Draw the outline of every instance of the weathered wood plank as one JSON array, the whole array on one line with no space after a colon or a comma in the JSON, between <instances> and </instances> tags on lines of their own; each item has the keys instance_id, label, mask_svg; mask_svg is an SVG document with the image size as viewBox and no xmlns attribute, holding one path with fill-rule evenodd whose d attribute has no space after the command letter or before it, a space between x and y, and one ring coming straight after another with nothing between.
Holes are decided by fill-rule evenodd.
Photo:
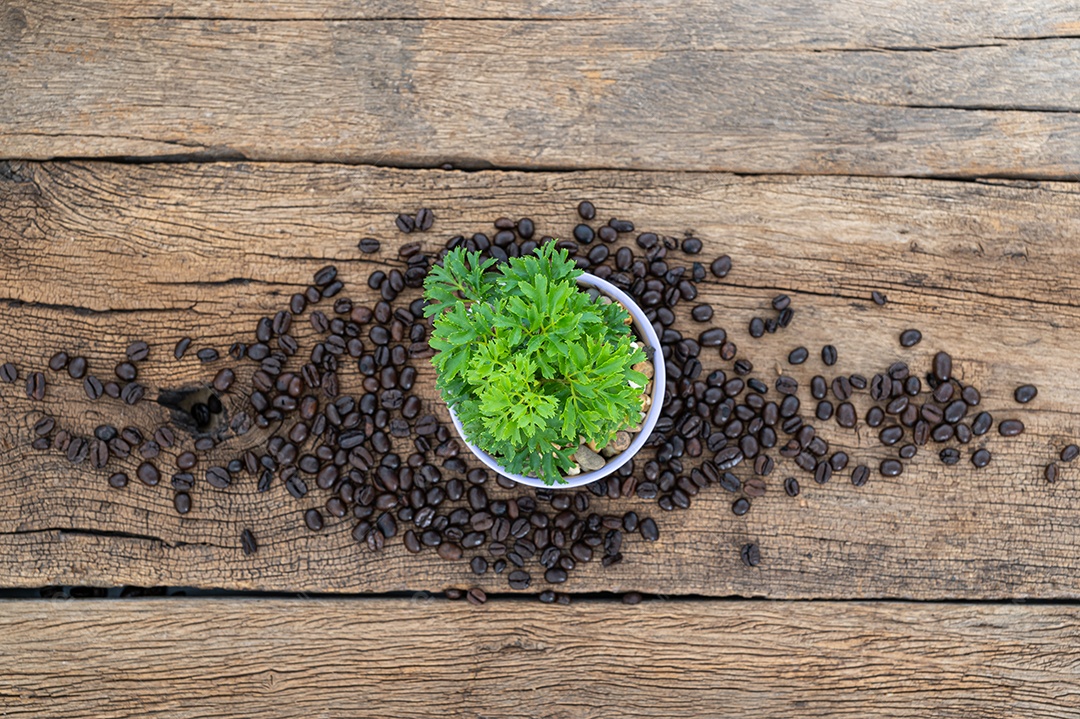
<instances>
[{"instance_id":1,"label":"weathered wood plank","mask_svg":"<svg viewBox=\"0 0 1080 719\"><path fill-rule=\"evenodd\" d=\"M0 692L6 716L125 717L416 717L744 717L1062 717L1080 710L1075 644L1080 635L1077 607L1032 606L650 601L632 608L592 600L563 607L494 600L481 607L435 600L355 600L173 600L74 602L6 602L0 605L0 629L6 639L0 658Z\"/></svg>"},{"instance_id":2,"label":"weathered wood plank","mask_svg":"<svg viewBox=\"0 0 1080 719\"><path fill-rule=\"evenodd\" d=\"M690 228L707 242L703 259L728 251L737 266L726 281L702 284L702 296L767 379L793 346L838 345L841 372L871 374L898 358L924 363L941 347L953 353L961 377L981 387L985 406L999 416L1020 416L1029 428L1019 439L986 438L996 460L978 473L966 463L949 472L925 449L901 477L853 489L845 474L822 488L807 480L798 500L785 497L779 483L796 469L783 459L750 515L736 519L728 509L733 497L715 488L696 497L691 511L669 514L642 500L594 500L595 512L657 514L663 536L655 545L628 538L624 564L604 570L595 563L576 569L566 589L786 597L1080 597L1080 493L1076 467L1065 467L1061 483L1046 486L1041 467L1080 432L1075 348L1080 337L1080 246L1080 193L1073 184L987 184L929 181L601 172L576 174L419 172L323 165L217 164L196 166L26 163L6 167L0 181L0 278L5 302L0 348L23 368L42 367L55 348L86 354L94 370L106 375L130 339L147 338L154 353L141 378L154 389L205 383L218 368L170 356L175 340L188 334L220 349L251 337L256 318L275 311L326 262L337 264L353 298L367 297L366 272L391 266L400 242L419 237L430 251L451 234L485 229L497 215L530 215L543 233L568 234L578 199L594 198L603 216L632 217L640 228L678 235ZM355 547L346 522L314 535L302 527L301 511L324 501L318 491L298 503L279 486L261 496L247 479L222 492L200 486L191 515L179 518L166 487L109 490L102 474L26 447L38 411L16 386L0 385L0 575L5 585L92 584L178 585L300 591L440 590L448 585L505 588L504 577L475 578L464 562L447 564L429 552L413 557L394 541L379 558ZM87 433L100 422L153 427L170 420L167 410L147 402L133 409L112 400L89 404L78 385L57 381L44 406L67 427ZM753 342L744 332L747 322L780 290L794 296L798 315L791 329ZM857 436L823 425L828 441L872 465L889 455L866 426ZM430 206L438 217L434 232L406 237L391 228L395 212ZM756 571L741 566L737 549L748 540L762 543L764 561ZM1010 398L1021 378L1040 386L1039 400L1020 410ZM253 526L262 545L255 558L242 555L238 535ZM921 327L923 343L905 352L896 343L899 330ZM432 410L447 418L431 390L433 375L422 363L420 384ZM381 255L360 255L355 242L368 234L384 241ZM259 440L254 433L221 447L226 460ZM808 375L824 370L816 358L799 370L805 402ZM868 302L870 289L884 290L891 300L884 309ZM357 377L346 372L342 387L358 393ZM680 320L676 327L695 335L703 326ZM723 366L714 353L705 353L705 367Z\"/></svg>"},{"instance_id":3,"label":"weathered wood plank","mask_svg":"<svg viewBox=\"0 0 1080 719\"><path fill-rule=\"evenodd\" d=\"M196 3L182 10L163 3L5 1L0 14L0 96L0 156L11 158L195 155L273 160L318 160L415 166L675 169L876 175L1075 177L1080 167L1080 100L1075 68L1077 19L1070 3L1045 4L1035 10L1004 3L884 3L668 3L596 2L567 8L549 3L524 11L504 2L417 3L406 10L385 2L363 9L335 0L310 0L300 4Z\"/></svg>"}]
</instances>

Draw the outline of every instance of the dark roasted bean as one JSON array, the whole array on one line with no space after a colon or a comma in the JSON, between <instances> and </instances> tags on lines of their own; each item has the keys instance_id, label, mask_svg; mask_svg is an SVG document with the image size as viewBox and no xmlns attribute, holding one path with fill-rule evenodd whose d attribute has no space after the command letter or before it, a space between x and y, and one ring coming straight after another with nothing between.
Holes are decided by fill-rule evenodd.
<instances>
[{"instance_id":1,"label":"dark roasted bean","mask_svg":"<svg viewBox=\"0 0 1080 719\"><path fill-rule=\"evenodd\" d=\"M35 400L40 401L44 399L46 391L46 380L43 372L32 372L28 377L26 385L26 393L29 398Z\"/></svg>"},{"instance_id":2,"label":"dark roasted bean","mask_svg":"<svg viewBox=\"0 0 1080 719\"><path fill-rule=\"evenodd\" d=\"M851 477L851 482L854 486L859 487L865 485L869 478L870 472L869 468L865 465L857 465L853 471Z\"/></svg>"},{"instance_id":3,"label":"dark roasted bean","mask_svg":"<svg viewBox=\"0 0 1080 719\"><path fill-rule=\"evenodd\" d=\"M757 567L760 563L760 547L755 543L749 543L742 546L740 550L740 556L743 563L749 567Z\"/></svg>"},{"instance_id":4,"label":"dark roasted bean","mask_svg":"<svg viewBox=\"0 0 1080 719\"><path fill-rule=\"evenodd\" d=\"M0 381L10 384L15 382L18 377L18 372L16 366L10 362L0 365Z\"/></svg>"},{"instance_id":5,"label":"dark roasted bean","mask_svg":"<svg viewBox=\"0 0 1080 719\"><path fill-rule=\"evenodd\" d=\"M993 422L992 414L984 411L979 413L972 421L972 431L974 435L981 436L987 433L991 429Z\"/></svg>"},{"instance_id":6,"label":"dark roasted bean","mask_svg":"<svg viewBox=\"0 0 1080 719\"><path fill-rule=\"evenodd\" d=\"M1080 446L1074 444L1070 444L1062 449L1060 456L1061 462L1070 462L1076 459L1080 454Z\"/></svg>"},{"instance_id":7,"label":"dark roasted bean","mask_svg":"<svg viewBox=\"0 0 1080 719\"><path fill-rule=\"evenodd\" d=\"M805 347L800 346L791 351L788 356L788 362L793 365L801 365L808 359L809 353Z\"/></svg>"},{"instance_id":8,"label":"dark roasted bean","mask_svg":"<svg viewBox=\"0 0 1080 719\"><path fill-rule=\"evenodd\" d=\"M710 267L711 272L718 278L725 278L732 268L732 260L728 255L724 255L714 260Z\"/></svg>"},{"instance_id":9,"label":"dark roasted bean","mask_svg":"<svg viewBox=\"0 0 1080 719\"><path fill-rule=\"evenodd\" d=\"M1015 436L1021 434L1024 430L1024 424L1019 420L1004 420L999 422L998 426L999 432L1002 436Z\"/></svg>"},{"instance_id":10,"label":"dark roasted bean","mask_svg":"<svg viewBox=\"0 0 1080 719\"><path fill-rule=\"evenodd\" d=\"M174 355L175 359L180 360L185 354L190 346L192 339L189 337L184 337L179 340L175 346L174 351Z\"/></svg>"},{"instance_id":11,"label":"dark roasted bean","mask_svg":"<svg viewBox=\"0 0 1080 719\"><path fill-rule=\"evenodd\" d=\"M898 460L888 459L881 462L879 470L882 475L888 477L895 477L900 475L903 470L903 464Z\"/></svg>"},{"instance_id":12,"label":"dark roasted bean","mask_svg":"<svg viewBox=\"0 0 1080 719\"><path fill-rule=\"evenodd\" d=\"M989 451L985 449L979 449L971 456L971 461L974 466L978 468L982 468L988 465L991 459L991 455Z\"/></svg>"},{"instance_id":13,"label":"dark roasted bean","mask_svg":"<svg viewBox=\"0 0 1080 719\"><path fill-rule=\"evenodd\" d=\"M838 354L836 348L832 345L825 345L821 351L821 357L824 364L828 366L831 366L835 364L838 358Z\"/></svg>"},{"instance_id":14,"label":"dark roasted bean","mask_svg":"<svg viewBox=\"0 0 1080 719\"><path fill-rule=\"evenodd\" d=\"M933 376L940 382L945 383L951 378L952 364L952 359L946 352L938 352L933 359Z\"/></svg>"},{"instance_id":15,"label":"dark roasted bean","mask_svg":"<svg viewBox=\"0 0 1080 719\"><path fill-rule=\"evenodd\" d=\"M1036 386L1031 384L1025 384L1016 388L1014 395L1016 402L1023 404L1028 403L1036 397L1038 393Z\"/></svg>"},{"instance_id":16,"label":"dark roasted bean","mask_svg":"<svg viewBox=\"0 0 1080 719\"><path fill-rule=\"evenodd\" d=\"M906 348L913 347L921 341L922 335L920 331L916 329L909 329L902 332L899 339L901 346Z\"/></svg>"}]
</instances>

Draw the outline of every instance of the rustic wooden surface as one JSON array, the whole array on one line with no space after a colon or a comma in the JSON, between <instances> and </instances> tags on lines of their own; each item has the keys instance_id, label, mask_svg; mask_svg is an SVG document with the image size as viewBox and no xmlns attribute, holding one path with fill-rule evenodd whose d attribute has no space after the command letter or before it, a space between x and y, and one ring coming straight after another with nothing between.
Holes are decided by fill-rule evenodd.
<instances>
[{"instance_id":1,"label":"rustic wooden surface","mask_svg":"<svg viewBox=\"0 0 1080 719\"><path fill-rule=\"evenodd\" d=\"M1080 83L1074 82L1080 23L1072 3L957 2L947 5L906 0L900 3L832 2L648 2L528 3L470 1L361 4L329 0L296 3L113 1L2 0L0 12L0 157L182 156L335 161L388 165L566 169L602 168L925 176L997 176L1075 179L1080 162Z\"/></svg>"},{"instance_id":2,"label":"rustic wooden surface","mask_svg":"<svg viewBox=\"0 0 1080 719\"><path fill-rule=\"evenodd\" d=\"M1074 606L1054 606L650 601L632 608L591 600L564 607L495 600L483 606L420 598L340 600L175 600L0 603L0 630L7 639L0 655L0 698L5 716L124 717L375 717L706 717L1064 717L1080 711L1075 645L1080 635L1080 611Z\"/></svg>"},{"instance_id":3,"label":"rustic wooden surface","mask_svg":"<svg viewBox=\"0 0 1080 719\"><path fill-rule=\"evenodd\" d=\"M765 497L742 519L729 512L732 496L714 487L696 498L690 512L665 513L646 500L594 501L604 512L633 510L657 516L663 535L655 545L628 538L624 564L604 570L596 563L573 572L565 590L821 598L1074 598L1080 595L1079 466L1064 466L1061 482L1047 486L1041 468L1080 433L1078 346L1080 196L1071 184L1018 182L989 184L905 179L754 177L707 174L596 172L567 174L415 171L298 164L122 165L89 163L15 164L0 183L0 210L6 218L0 276L8 301L0 344L21 367L42 366L57 347L86 354L96 370L107 373L130 339L148 338L154 353L142 376L154 388L174 388L210 379L219 366L171 358L172 344L186 334L220 349L251 336L258 317L273 313L325 263L337 264L353 298L370 297L366 273L395 265L397 244L418 238L432 250L454 233L481 230L507 212L535 217L539 232L569 233L578 199L592 198L603 215L638 219L641 228L679 235L690 229L706 241L705 260L727 251L736 264L727 280L703 283L702 293L762 377L773 378L792 346L810 346L815 358L796 370L806 388L810 375L823 371L816 349L831 340L841 351L837 371L869 375L901 357L924 369L938 348L954 355L958 376L977 385L996 418L1022 417L1028 431L1009 441L993 433L979 441L995 453L989 468L943 467L928 446L898 479L875 478L860 490L849 484L850 469L822 488L799 473L805 491L797 500L784 496L780 482L798 469L781 459ZM248 479L223 492L199 486L191 515L176 516L168 487L109 489L105 473L71 466L57 453L37 453L25 446L37 411L18 386L2 386L0 513L0 573L8 584L178 585L296 591L440 590L448 586L506 589L505 577L473 577L465 561L449 564L429 552L413 558L395 541L377 558L355 547L347 521L313 534L302 526L302 510L322 503L317 491L298 503L279 486L260 496ZM167 411L148 402L133 410L111 400L90 404L71 380L51 387L46 410L85 432L102 421L150 426L170 420ZM781 291L793 295L797 318L789 329L755 342L746 334L747 321ZM824 424L826 438L872 466L891 454L866 427L858 435ZM405 237L392 228L395 213L430 206L438 217L433 232ZM757 570L741 566L737 547L758 540L765 559ZM1023 379L1041 387L1036 402L1020 408L1010 394ZM252 559L240 553L240 531L254 527L262 547ZM926 337L915 349L901 350L896 335L917 326ZM381 255L360 255L355 242L368 234L384 240ZM255 433L222 445L226 459L259 440ZM884 290L891 302L882 309L868 301L871 289ZM704 354L706 368L725 366L713 350ZM678 327L695 334L706 325L683 321ZM423 386L432 386L432 372L420 362Z\"/></svg>"},{"instance_id":4,"label":"rustic wooden surface","mask_svg":"<svg viewBox=\"0 0 1080 719\"><path fill-rule=\"evenodd\" d=\"M710 488L685 512L666 513L645 500L593 500L596 511L652 514L661 526L658 543L627 538L622 565L578 567L563 592L648 592L646 603L630 608L602 593L561 608L511 596L504 579L390 544L379 559L355 546L344 523L311 534L300 518L319 493L297 502L279 486L259 496L248 479L222 492L199 486L190 516L176 516L168 487L107 489L105 475L25 446L38 412L17 385L0 385L0 588L15 596L45 585L156 585L311 593L405 593L404 597L0 602L0 715L80 717L474 716L1055 717L1079 715L1075 652L1080 584L1080 463L1047 486L1041 468L1080 433L1080 185L1080 19L1074 2L811 0L516 2L512 0L293 0L0 0L0 360L40 369L57 347L84 354L106 376L130 339L148 338L153 356L141 375L154 391L207 381L219 366L172 360L173 343L186 334L223 351L331 261L341 269L349 296L368 297L366 274L395 265L394 214L427 205L439 216L425 248L509 214L534 217L541 233L568 235L580 198L645 229L704 238L703 260L729 252L736 270L702 291L759 375L772 378L793 346L809 346L813 358L795 374L806 384L825 340L840 348L839 372L869 374L902 357L917 365L945 348L997 418L1023 418L1028 432L1012 441L990 434L991 466L945 468L926 450L899 477L853 488L846 473L790 499L779 488L794 467L783 460L746 518L730 513L731 495ZM51 382L44 409L84 433L100 422L154 426L171 418L151 401L132 409L110 399L91 404L73 382ZM797 315L790 329L754 342L744 328L778 291L792 295ZM873 465L887 454L865 427L855 435L832 425L824 432L833 445ZM477 585L499 594L483 607L447 602L428 593ZM728 600L721 598L982 600L978 603ZM1038 400L1018 408L1010 393L1023 380L1040 386ZM421 370L422 395L445 420L428 368ZM738 546L760 542L762 566L743 567ZM922 344L902 351L896 335L910 326L924 331ZM261 547L253 558L239 549L242 528L254 528ZM381 255L359 255L355 243L366 235L384 241ZM224 458L259 440L257 432L222 448ZM883 309L868 301L875 288L890 296ZM229 407L242 405L243 372Z\"/></svg>"}]
</instances>

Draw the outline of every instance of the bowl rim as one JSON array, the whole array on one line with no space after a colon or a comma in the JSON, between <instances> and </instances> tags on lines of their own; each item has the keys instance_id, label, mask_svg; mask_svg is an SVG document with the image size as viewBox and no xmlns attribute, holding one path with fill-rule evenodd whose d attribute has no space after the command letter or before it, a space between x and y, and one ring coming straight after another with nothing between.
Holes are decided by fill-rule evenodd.
<instances>
[{"instance_id":1,"label":"bowl rim","mask_svg":"<svg viewBox=\"0 0 1080 719\"><path fill-rule=\"evenodd\" d=\"M641 429L636 435L627 449L609 459L602 469L563 478L565 483L546 484L541 479L512 473L503 468L495 458L466 439L462 425L453 408L447 405L452 422L458 434L473 454L488 468L520 484L537 488L562 489L581 487L609 476L632 459L643 448L661 416L663 399L666 391L666 369L658 335L642 309L633 298L609 282L584 272L577 277L578 284L596 288L628 309L635 328L653 350L652 364L654 368L652 402Z\"/></svg>"}]
</instances>

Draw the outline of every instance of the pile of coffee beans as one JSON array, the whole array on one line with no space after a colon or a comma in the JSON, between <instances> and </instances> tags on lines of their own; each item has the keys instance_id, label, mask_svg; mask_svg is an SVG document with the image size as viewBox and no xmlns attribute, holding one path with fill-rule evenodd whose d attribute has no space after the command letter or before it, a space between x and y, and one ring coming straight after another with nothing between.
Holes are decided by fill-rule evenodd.
<instances>
[{"instance_id":1,"label":"pile of coffee beans","mask_svg":"<svg viewBox=\"0 0 1080 719\"><path fill-rule=\"evenodd\" d=\"M813 411L801 406L798 377L788 371L767 383L724 328L712 325L713 307L696 302L700 283L725 279L734 266L726 254L701 263L702 240L637 231L629 219L598 220L594 204L584 201L566 239L540 234L531 218L497 218L489 230L455 235L435 249L418 240L401 245L396 268L370 272L359 298L350 298L335 266L324 267L278 311L258 320L251 335L232 344L225 357L214 347L197 348L195 358L215 370L201 387L158 391L157 401L172 411L172 424L151 428L100 426L87 438L72 434L46 415L33 426L35 449L61 451L74 465L88 461L116 491L126 488L131 473L145 486L169 485L178 514L193 512L198 491L244 486L255 492L283 492L300 503L296 518L313 533L346 522L358 547L378 554L388 541L401 541L410 553L432 552L447 562L467 562L474 574L500 573L515 591L535 586L536 577L560 586L580 563L619 564L625 538L659 539L659 524L643 511L604 512L611 500L637 498L667 511L690 508L695 497L715 485L732 495L731 512L744 517L775 481L788 497L798 496L803 488L797 475L774 479L781 462L824 485L844 473L857 488L868 483L872 467L830 447L816 429L826 422L854 431L860 416L897 455L877 463L877 474L895 478L930 441L940 445L940 462L957 465L965 445L990 432L995 422L976 387L956 380L950 355L940 351L922 371L899 361L868 377L858 374L813 375L809 380ZM567 251L579 267L629 293L641 306L660 339L668 380L661 416L643 451L609 477L577 490L527 489L480 466L417 391L417 363L431 359L431 320L423 316L422 284L431 266L452 248L464 247L501 262L526 254L548 241ZM48 370L26 374L26 396L42 400L51 382L77 380L93 402L107 396L133 406L147 396L138 368L153 355L147 342L133 342L102 382L84 358L59 351L48 360ZM746 330L752 340L788 327L796 315L791 297L778 294L769 305L772 315L754 316ZM802 366L815 351L830 369L842 360L835 345L794 347L786 357L790 367ZM435 213L426 208L397 216L393 223L403 233L426 233L435 226ZM229 439L258 431L258 447L228 456ZM692 337L675 329L678 314L688 308L691 321L708 326ZM761 547L749 542L739 549L747 568L761 564ZM998 434L1012 438L1025 430L1019 419L997 420ZM248 556L259 551L256 532L246 527L237 541ZM993 456L982 446L968 455L974 468L986 467ZM183 361L194 341L184 336L172 348L173 361ZM357 245L363 256L381 253L380 240L365 237ZM920 330L908 329L898 337L902 349L922 341ZM18 382L18 368L9 362L0 366L0 382ZM1015 401L1026 404L1037 396L1034 385L1017 387ZM476 588L453 593L481 605L487 594ZM1073 462L1080 450L1073 444L1061 450L1060 462ZM541 600L567 603L569 596L546 589ZM1043 473L1050 483L1059 479L1058 465L1051 462ZM856 394L869 399L865 412L855 409ZM871 301L885 305L885 296L874 291Z\"/></svg>"}]
</instances>

